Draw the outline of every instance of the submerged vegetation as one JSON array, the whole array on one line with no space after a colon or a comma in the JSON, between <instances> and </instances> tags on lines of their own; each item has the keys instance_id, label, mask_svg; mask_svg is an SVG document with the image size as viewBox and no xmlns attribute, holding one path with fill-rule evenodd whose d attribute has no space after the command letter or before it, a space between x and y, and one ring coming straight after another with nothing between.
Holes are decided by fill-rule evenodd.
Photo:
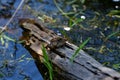
<instances>
[{"instance_id":1,"label":"submerged vegetation","mask_svg":"<svg viewBox=\"0 0 120 80\"><path fill-rule=\"evenodd\" d=\"M23 70L19 67L23 65L17 65L22 63L26 64L30 62L32 59L32 61L34 60L30 57L29 57L24 53L23 55L19 55L19 57L16 53L16 49L12 54L10 50L9 52L9 49L8 49L10 45L10 43L15 43L15 46L13 47L16 47L17 42L18 44L24 41L17 41L17 40L12 38L8 36L2 32L0 35L0 46L1 44L0 49L0 79L2 79L2 80L6 78L6 77L10 77L15 75L15 72L19 71L18 72L22 71ZM28 75L26 74L24 74L24 76L25 77ZM20 77L20 75L23 76L23 75L21 74L23 73L19 74ZM19 69L18 68L22 70L17 70L15 69ZM27 79L29 78L25 78L23 79Z\"/></svg>"},{"instance_id":2,"label":"submerged vegetation","mask_svg":"<svg viewBox=\"0 0 120 80\"><path fill-rule=\"evenodd\" d=\"M87 0L61 0L63 1L55 0L51 1L51 0L46 1L42 0L27 0L22 9L24 13L26 13L27 14L21 16L28 16L29 15L33 17L34 16L46 24L51 29L55 31L58 35L66 37L69 41L77 45L78 46L79 46L71 58L71 61L75 60L74 59L78 54L81 49L85 50L87 53L91 55L97 60L104 65L112 68L118 71L120 71L120 24L120 6L118 5L120 2L110 2L113 0L108 0L104 1L100 0L91 0L93 1ZM52 65L47 55L46 49L45 49L43 45L42 50L44 58L44 65L47 67L49 75L50 80L53 80L53 72ZM7 41L11 41L17 43L24 42L22 41L18 41L4 34L4 30L3 28L0 34L0 42L3 46L6 42ZM13 18L14 17L18 19L19 18L15 17L16 11L13 15L13 16L10 21L9 20L5 27L7 27L10 23ZM5 11L4 8L6 6L2 7L0 6L0 16L2 15L3 17L3 13L1 11ZM7 63L9 62L5 61L2 67L4 67L8 65ZM26 56L24 55L19 59L19 62L22 62L22 59ZM0 78L4 76L4 75L1 71L0 74ZM18 15L21 15L19 12ZM110 3L108 6L108 2ZM9 16L7 14L7 13L5 15ZM13 12L12 9L11 12ZM82 44L80 45L77 44ZM25 0L21 0L23 1Z\"/></svg>"}]
</instances>

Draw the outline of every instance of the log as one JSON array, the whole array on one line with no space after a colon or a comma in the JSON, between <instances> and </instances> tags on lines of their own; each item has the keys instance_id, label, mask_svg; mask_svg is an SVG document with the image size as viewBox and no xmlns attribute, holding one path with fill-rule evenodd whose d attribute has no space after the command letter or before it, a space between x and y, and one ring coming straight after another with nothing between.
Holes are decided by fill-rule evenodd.
<instances>
[{"instance_id":1,"label":"log","mask_svg":"<svg viewBox=\"0 0 120 80\"><path fill-rule=\"evenodd\" d=\"M42 65L42 61L39 60L41 60L43 55L42 52L41 48L43 44L48 52L49 59L50 59L53 65L54 72L58 75L54 76L54 80L89 80L120 80L120 73L119 73L114 70L104 66L98 62L84 51L82 50L79 51L79 55L76 56L73 62L74 63L70 62L70 60L72 56L78 47L75 45L71 43L70 43L63 38L57 35L52 31L46 28L42 23L37 20L31 19L20 19L19 22L20 26L22 27L24 31L23 32L23 36L26 41L25 45L27 46L28 52L29 50L35 59L38 60L40 64L39 64L40 68L42 68L41 63Z\"/></svg>"}]
</instances>

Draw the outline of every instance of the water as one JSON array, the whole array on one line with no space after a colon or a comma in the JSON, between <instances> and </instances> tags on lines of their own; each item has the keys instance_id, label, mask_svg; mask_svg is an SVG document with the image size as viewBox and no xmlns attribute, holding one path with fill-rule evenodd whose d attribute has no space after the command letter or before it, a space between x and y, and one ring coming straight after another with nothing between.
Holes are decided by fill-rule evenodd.
<instances>
[{"instance_id":1,"label":"water","mask_svg":"<svg viewBox=\"0 0 120 80\"><path fill-rule=\"evenodd\" d=\"M11 39L7 39L1 36L2 40L0 40L1 41L0 46L0 80L43 80L43 79L38 69L37 68L34 60L28 51L19 43L14 43L16 42L9 40ZM3 27L10 18L14 12L20 2L20 0L1 0L0 3L0 24L1 28ZM9 29L3 34L3 36L5 35L13 39L18 40L22 34L22 29L19 28L17 24L18 18L17 16L22 17L18 15L21 15L22 11L21 10L17 13L19 14L15 16L16 20L15 18L9 25Z\"/></svg>"},{"instance_id":2,"label":"water","mask_svg":"<svg viewBox=\"0 0 120 80\"><path fill-rule=\"evenodd\" d=\"M25 4L22 7L18 12L12 22L10 23L9 28L5 34L9 36L18 40L19 38L22 34L22 29L18 27L18 22L19 18L24 18L22 17L31 18L36 18L39 20L43 21L48 28L53 30L58 34L67 37L69 41L79 46L81 43L89 37L91 37L91 39L88 43L83 49L97 60L106 66L110 67L119 71L120 71L119 66L117 67L115 66L119 64L120 58L120 37L119 33L111 37L106 41L105 40L109 35L117 31L120 31L120 24L119 11L116 15L116 13L110 13L111 10L118 10L120 9L119 5L120 1L118 0L117 1L113 0L104 0L106 1L100 0L95 0L91 1L87 0L84 4L81 4L80 1L72 3L71 4L71 0L62 0L60 1L56 0L57 2L57 6L66 13L73 12L74 12L74 14L64 15L56 6L53 0L26 0ZM3 66L3 63L7 63L8 70L5 69L7 68L1 68L2 73L0 73L0 76L6 80L11 79L18 80L18 78L22 79L25 78L29 78L33 80L42 80L42 78L36 67L33 60L27 61L26 62L26 58L31 58L27 50L23 48L24 47L20 44L5 40L6 45L1 45L0 49L1 53L0 51L2 57L0 58L1 62L0 66ZM14 12L20 2L20 0L1 0L0 3L0 27L3 27L10 18L11 16ZM25 55L24 59L23 57L23 62L16 61L16 59L18 59L23 55ZM77 23L77 25L71 26L72 23L73 25L77 20L78 20L82 20ZM74 23L73 23L69 19L76 20ZM66 31L65 29L69 27L70 29ZM80 18L84 16L84 20ZM24 74L17 74L21 72ZM113 15L111 17L111 14L115 14ZM8 73L4 74L3 73L7 72ZM36 77L35 78L35 79L32 78ZM109 2L110 4L107 3ZM2 5L5 4L4 6ZM16 58L15 56L16 53ZM10 71L10 76L9 74Z\"/></svg>"}]
</instances>

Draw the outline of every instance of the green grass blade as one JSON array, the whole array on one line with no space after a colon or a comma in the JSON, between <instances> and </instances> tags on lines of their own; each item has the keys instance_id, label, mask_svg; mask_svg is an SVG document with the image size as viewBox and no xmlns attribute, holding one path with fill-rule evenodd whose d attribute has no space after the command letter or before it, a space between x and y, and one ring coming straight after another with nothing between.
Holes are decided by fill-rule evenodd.
<instances>
[{"instance_id":1,"label":"green grass blade","mask_svg":"<svg viewBox=\"0 0 120 80\"><path fill-rule=\"evenodd\" d=\"M9 37L5 35L3 35L4 39L11 41L16 42L16 40Z\"/></svg>"},{"instance_id":2,"label":"green grass blade","mask_svg":"<svg viewBox=\"0 0 120 80\"><path fill-rule=\"evenodd\" d=\"M25 42L25 40L21 40L21 41L16 42L19 43L20 43L20 44Z\"/></svg>"},{"instance_id":3,"label":"green grass blade","mask_svg":"<svg viewBox=\"0 0 120 80\"><path fill-rule=\"evenodd\" d=\"M5 42L3 38L3 34L0 34L0 41L3 46Z\"/></svg>"},{"instance_id":4,"label":"green grass blade","mask_svg":"<svg viewBox=\"0 0 120 80\"><path fill-rule=\"evenodd\" d=\"M84 20L80 18L76 20L75 21L70 27L72 27L78 24L78 23L83 21Z\"/></svg>"},{"instance_id":5,"label":"green grass blade","mask_svg":"<svg viewBox=\"0 0 120 80\"><path fill-rule=\"evenodd\" d=\"M42 46L42 50L44 58L46 61L49 61L48 57L47 52L44 46Z\"/></svg>"},{"instance_id":6,"label":"green grass blade","mask_svg":"<svg viewBox=\"0 0 120 80\"><path fill-rule=\"evenodd\" d=\"M52 65L47 54L47 50L45 48L43 44L42 49L44 60L44 64L47 68L49 71L49 76L50 80L53 80L53 72Z\"/></svg>"},{"instance_id":7,"label":"green grass blade","mask_svg":"<svg viewBox=\"0 0 120 80\"><path fill-rule=\"evenodd\" d=\"M5 43L5 42L3 38L4 37L0 37L1 43L3 46Z\"/></svg>"},{"instance_id":8,"label":"green grass blade","mask_svg":"<svg viewBox=\"0 0 120 80\"><path fill-rule=\"evenodd\" d=\"M82 43L74 53L71 58L70 61L73 62L74 58L78 55L79 51L86 45L91 38L90 37Z\"/></svg>"},{"instance_id":9,"label":"green grass blade","mask_svg":"<svg viewBox=\"0 0 120 80\"><path fill-rule=\"evenodd\" d=\"M119 33L120 33L120 31L116 31L118 32L114 32L107 36L104 41L106 41L111 37Z\"/></svg>"}]
</instances>

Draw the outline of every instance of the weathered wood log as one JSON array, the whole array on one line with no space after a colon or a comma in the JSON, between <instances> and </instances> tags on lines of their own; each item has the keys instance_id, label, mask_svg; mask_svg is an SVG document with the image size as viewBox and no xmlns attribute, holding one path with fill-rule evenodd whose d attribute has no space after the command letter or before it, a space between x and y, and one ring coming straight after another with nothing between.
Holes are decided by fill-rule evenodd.
<instances>
[{"instance_id":1,"label":"weathered wood log","mask_svg":"<svg viewBox=\"0 0 120 80\"><path fill-rule=\"evenodd\" d=\"M120 74L114 70L106 67L101 64L94 59L85 52L82 50L79 51L79 55L74 59L73 63L70 62L70 59L71 57L78 47L73 44L72 44L68 42L63 38L57 35L52 31L48 29L41 23L36 20L30 19L21 19L20 22L20 24L24 31L23 37L25 37L27 42L26 44L30 51L31 50L35 52L36 53L32 53L33 55L37 54L37 56L35 56L39 59L40 57L41 59L42 53L41 47L43 43L44 45L48 51L48 55L50 59L54 66L53 67L57 74L59 75L55 80L89 80L120 80ZM24 35L27 33L27 36ZM62 77L59 77L60 76Z\"/></svg>"}]
</instances>

